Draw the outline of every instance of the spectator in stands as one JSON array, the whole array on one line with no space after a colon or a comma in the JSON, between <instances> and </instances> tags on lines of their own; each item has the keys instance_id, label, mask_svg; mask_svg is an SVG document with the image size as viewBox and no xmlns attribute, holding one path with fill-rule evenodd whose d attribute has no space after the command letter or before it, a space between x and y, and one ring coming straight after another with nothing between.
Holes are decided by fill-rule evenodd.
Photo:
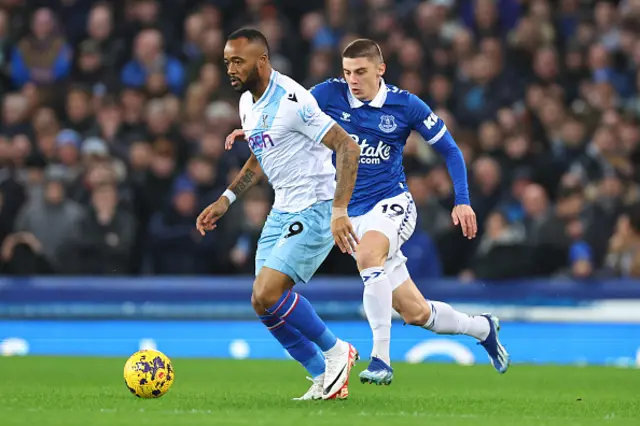
<instances>
[{"instance_id":1,"label":"spectator in stands","mask_svg":"<svg viewBox=\"0 0 640 426\"><path fill-rule=\"evenodd\" d=\"M82 139L79 133L73 130L65 129L60 132L56 138L56 144L57 152L56 157L60 163L61 166L64 173L64 181L66 187L75 183L79 177L82 171L82 167L80 161L80 148L82 141Z\"/></svg>"},{"instance_id":2,"label":"spectator in stands","mask_svg":"<svg viewBox=\"0 0 640 426\"><path fill-rule=\"evenodd\" d=\"M5 96L2 105L2 133L7 136L13 136L17 134L27 134L31 128L29 121L29 106L27 97L19 93L13 93Z\"/></svg>"},{"instance_id":3,"label":"spectator in stands","mask_svg":"<svg viewBox=\"0 0 640 426\"><path fill-rule=\"evenodd\" d=\"M113 7L107 2L99 2L92 7L87 20L87 35L90 37L84 41L92 44L83 43L86 49L89 45L93 51L102 53L100 59L106 69L113 70L121 65L126 47L124 41L116 36L113 29Z\"/></svg>"},{"instance_id":4,"label":"spectator in stands","mask_svg":"<svg viewBox=\"0 0 640 426\"><path fill-rule=\"evenodd\" d=\"M532 246L536 246L540 239L540 230L542 226L547 220L550 213L548 197L543 187L537 184L532 183L524 189L522 197L522 205L524 213L523 222L525 233L525 238L528 245Z\"/></svg>"},{"instance_id":5,"label":"spectator in stands","mask_svg":"<svg viewBox=\"0 0 640 426\"><path fill-rule=\"evenodd\" d=\"M501 171L499 163L490 157L486 156L478 159L474 164L473 171L473 185L471 188L471 195L476 213L479 226L479 230L482 230L482 225L487 219L491 211L496 207L500 200L501 196Z\"/></svg>"},{"instance_id":6,"label":"spectator in stands","mask_svg":"<svg viewBox=\"0 0 640 426\"><path fill-rule=\"evenodd\" d=\"M510 224L502 212L494 211L489 216L485 225L486 231L471 262L470 270L464 272L462 276L467 279L469 278L501 280L528 277L535 272L530 250L526 245L524 231L518 223Z\"/></svg>"},{"instance_id":7,"label":"spectator in stands","mask_svg":"<svg viewBox=\"0 0 640 426\"><path fill-rule=\"evenodd\" d=\"M203 16L199 13L190 14L185 21L183 42L181 51L182 55L186 61L195 60L199 59L202 53L199 43L205 29L205 24Z\"/></svg>"},{"instance_id":8,"label":"spectator in stands","mask_svg":"<svg viewBox=\"0 0 640 426\"><path fill-rule=\"evenodd\" d=\"M197 198L196 187L187 177L181 177L176 182L173 188L173 193L170 205L162 211L154 214L150 220L147 247L153 273L158 274L184 275L205 274L214 270L214 264L211 260L216 258L215 246L216 236L212 234L202 237L193 226L200 211Z\"/></svg>"},{"instance_id":9,"label":"spectator in stands","mask_svg":"<svg viewBox=\"0 0 640 426\"><path fill-rule=\"evenodd\" d=\"M79 50L73 77L74 83L83 85L89 88L93 96L103 97L108 91L112 91L117 85L118 81L112 69L108 67L105 61L105 55L98 41L89 39L82 42L79 46Z\"/></svg>"},{"instance_id":10,"label":"spectator in stands","mask_svg":"<svg viewBox=\"0 0 640 426\"><path fill-rule=\"evenodd\" d=\"M123 126L122 110L120 106L112 96L108 96L103 99L95 121L95 125L91 128L87 134L98 138L102 140L107 144L110 154L122 160L126 160L128 153L130 140L126 137L126 133Z\"/></svg>"},{"instance_id":11,"label":"spectator in stands","mask_svg":"<svg viewBox=\"0 0 640 426\"><path fill-rule=\"evenodd\" d=\"M56 139L61 129L61 125L55 112L52 108L42 107L36 110L31 123L32 127L33 148L33 152L44 157L47 161L54 161L56 154Z\"/></svg>"},{"instance_id":12,"label":"spectator in stands","mask_svg":"<svg viewBox=\"0 0 640 426\"><path fill-rule=\"evenodd\" d=\"M18 217L16 223L16 231L31 234L39 243L42 247L41 251L47 261L57 273L68 273L73 258L69 256L66 247L82 215L82 210L79 205L67 198L64 182L65 176L65 170L58 166L50 166L46 171L43 197L29 200Z\"/></svg>"},{"instance_id":13,"label":"spectator in stands","mask_svg":"<svg viewBox=\"0 0 640 426\"><path fill-rule=\"evenodd\" d=\"M72 271L77 274L96 275L126 275L131 273L130 259L136 233L136 220L128 210L119 207L119 198L117 187L110 183L104 183L93 188L91 192L91 204L83 213L81 219L77 221L70 243L70 250L74 255L75 261L72 266Z\"/></svg>"},{"instance_id":14,"label":"spectator in stands","mask_svg":"<svg viewBox=\"0 0 640 426\"><path fill-rule=\"evenodd\" d=\"M203 156L194 156L189 161L187 165L187 174L189 178L194 184L196 188L196 192L198 203L198 208L201 210L210 204L210 200L215 199L226 189L224 182L218 182L217 179L218 174L214 163Z\"/></svg>"},{"instance_id":15,"label":"spectator in stands","mask_svg":"<svg viewBox=\"0 0 640 426\"><path fill-rule=\"evenodd\" d=\"M29 276L37 274L48 275L56 272L44 256L42 244L33 234L25 232L18 232L8 236L1 245L0 254L0 273L12 275L24 275Z\"/></svg>"},{"instance_id":16,"label":"spectator in stands","mask_svg":"<svg viewBox=\"0 0 640 426\"><path fill-rule=\"evenodd\" d=\"M66 95L65 114L66 115L65 126L69 128L84 134L90 130L94 124L94 118L93 109L91 103L91 93L87 87L78 85L72 85L69 89Z\"/></svg>"},{"instance_id":17,"label":"spectator in stands","mask_svg":"<svg viewBox=\"0 0 640 426\"><path fill-rule=\"evenodd\" d=\"M136 36L134 43L134 58L124 66L121 77L122 83L126 85L138 88L156 84L165 84L175 94L181 94L183 89L184 81L184 71L183 66L180 61L166 53L163 49L163 40L162 35L158 30L150 29L145 29Z\"/></svg>"},{"instance_id":18,"label":"spectator in stands","mask_svg":"<svg viewBox=\"0 0 640 426\"><path fill-rule=\"evenodd\" d=\"M32 147L31 142L29 138L26 134L18 134L11 139L12 157L14 167L23 168L25 164L26 159L32 152Z\"/></svg>"},{"instance_id":19,"label":"spectator in stands","mask_svg":"<svg viewBox=\"0 0 640 426\"><path fill-rule=\"evenodd\" d=\"M616 276L640 278L640 204L635 204L619 217L615 231L609 242L609 248L606 260L606 265Z\"/></svg>"},{"instance_id":20,"label":"spectator in stands","mask_svg":"<svg viewBox=\"0 0 640 426\"><path fill-rule=\"evenodd\" d=\"M531 171L526 167L522 167L512 172L510 182L511 180L510 190L508 194L506 194L500 204L500 209L506 214L508 222L512 222L516 221L521 222L524 220L525 210L523 204L523 197L528 186L532 184Z\"/></svg>"},{"instance_id":21,"label":"spectator in stands","mask_svg":"<svg viewBox=\"0 0 640 426\"><path fill-rule=\"evenodd\" d=\"M72 65L72 53L71 49L57 27L56 18L51 9L41 8L34 12L31 21L31 34L23 38L14 49L11 55L11 72L13 83L18 87L23 87L27 82L32 82L39 86L49 86L67 77L70 73Z\"/></svg>"}]
</instances>

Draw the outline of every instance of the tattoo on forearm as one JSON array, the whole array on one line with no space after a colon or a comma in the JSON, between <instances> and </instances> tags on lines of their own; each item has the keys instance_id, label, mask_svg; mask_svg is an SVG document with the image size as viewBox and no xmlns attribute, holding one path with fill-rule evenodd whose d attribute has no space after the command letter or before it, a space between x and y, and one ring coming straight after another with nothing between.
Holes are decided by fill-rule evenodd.
<instances>
[{"instance_id":1,"label":"tattoo on forearm","mask_svg":"<svg viewBox=\"0 0 640 426\"><path fill-rule=\"evenodd\" d=\"M236 196L238 196L255 184L254 180L256 173L249 168L237 181L234 186L232 190Z\"/></svg>"},{"instance_id":2,"label":"tattoo on forearm","mask_svg":"<svg viewBox=\"0 0 640 426\"><path fill-rule=\"evenodd\" d=\"M333 205L336 207L347 207L352 195L356 180L360 154L360 149L350 136L342 129L338 126L334 125L324 138L323 143L336 152L337 179L336 190Z\"/></svg>"},{"instance_id":3,"label":"tattoo on forearm","mask_svg":"<svg viewBox=\"0 0 640 426\"><path fill-rule=\"evenodd\" d=\"M247 161L239 174L229 188L236 196L239 196L255 185L259 181L262 176L262 170L256 158L252 155Z\"/></svg>"}]
</instances>

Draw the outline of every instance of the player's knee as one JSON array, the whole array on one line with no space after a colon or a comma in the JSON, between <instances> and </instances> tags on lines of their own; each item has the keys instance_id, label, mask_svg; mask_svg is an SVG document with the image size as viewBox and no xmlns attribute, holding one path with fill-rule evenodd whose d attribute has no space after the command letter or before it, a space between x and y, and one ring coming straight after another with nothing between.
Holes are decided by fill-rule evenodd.
<instances>
[{"instance_id":1,"label":"player's knee","mask_svg":"<svg viewBox=\"0 0 640 426\"><path fill-rule=\"evenodd\" d=\"M356 252L356 258L358 269L362 271L369 268L383 266L387 258L387 254L381 249L374 246L364 246L360 244Z\"/></svg>"},{"instance_id":2,"label":"player's knee","mask_svg":"<svg viewBox=\"0 0 640 426\"><path fill-rule=\"evenodd\" d=\"M265 315L267 312L264 306L259 303L258 302L254 292L252 294L251 299L251 303L254 310L258 315Z\"/></svg>"},{"instance_id":3,"label":"player's knee","mask_svg":"<svg viewBox=\"0 0 640 426\"><path fill-rule=\"evenodd\" d=\"M283 293L278 289L274 288L267 285L263 285L259 282L255 282L252 297L252 304L255 310L258 305L262 310L267 309L272 306L276 304L281 297Z\"/></svg>"}]
</instances>

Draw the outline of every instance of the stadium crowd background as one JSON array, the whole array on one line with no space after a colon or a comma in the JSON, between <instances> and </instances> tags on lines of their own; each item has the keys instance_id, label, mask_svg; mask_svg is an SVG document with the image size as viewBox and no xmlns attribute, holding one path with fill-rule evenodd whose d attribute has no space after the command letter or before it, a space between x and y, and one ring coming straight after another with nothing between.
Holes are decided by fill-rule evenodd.
<instances>
[{"instance_id":1,"label":"stadium crowd background","mask_svg":"<svg viewBox=\"0 0 640 426\"><path fill-rule=\"evenodd\" d=\"M238 125L237 95L230 90L221 57L227 33L242 26L256 26L269 37L273 66L308 87L341 73L340 51L351 39L368 36L381 43L388 67L386 81L421 96L445 122L462 150L468 167L472 202L482 231L477 241L466 241L451 224L452 186L443 162L415 134L407 141L405 163L409 186L419 209L419 228L404 248L414 279L444 276L491 279L562 275L567 277L640 276L640 144L640 0L606 1L558 0L209 0L133 0L115 1L67 0L3 0L0 4L0 90L2 97L0 136L0 274L251 274L256 243L273 195L266 184L253 190L233 206L216 231L202 238L193 227L199 211L221 193L250 153L245 143L237 143L232 152L223 152L224 136ZM356 274L353 260L335 251L321 269L326 274Z\"/></svg>"}]
</instances>

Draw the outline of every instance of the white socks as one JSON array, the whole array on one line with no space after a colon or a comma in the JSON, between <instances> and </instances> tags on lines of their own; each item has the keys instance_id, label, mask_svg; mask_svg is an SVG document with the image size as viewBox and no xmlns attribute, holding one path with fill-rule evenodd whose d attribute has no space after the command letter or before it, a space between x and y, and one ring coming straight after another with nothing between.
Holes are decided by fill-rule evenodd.
<instances>
[{"instance_id":1,"label":"white socks","mask_svg":"<svg viewBox=\"0 0 640 426\"><path fill-rule=\"evenodd\" d=\"M456 311L449 305L445 303L437 301L429 301L431 308L431 315L428 322L422 327L438 334L461 334L471 336L483 342L488 336L490 331L490 327L488 319L482 316L472 316Z\"/></svg>"},{"instance_id":2,"label":"white socks","mask_svg":"<svg viewBox=\"0 0 640 426\"><path fill-rule=\"evenodd\" d=\"M365 312L373 334L373 349L371 355L377 357L390 365L390 336L392 313L392 289L383 267L372 267L364 270L360 273L364 283L363 303Z\"/></svg>"}]
</instances>

